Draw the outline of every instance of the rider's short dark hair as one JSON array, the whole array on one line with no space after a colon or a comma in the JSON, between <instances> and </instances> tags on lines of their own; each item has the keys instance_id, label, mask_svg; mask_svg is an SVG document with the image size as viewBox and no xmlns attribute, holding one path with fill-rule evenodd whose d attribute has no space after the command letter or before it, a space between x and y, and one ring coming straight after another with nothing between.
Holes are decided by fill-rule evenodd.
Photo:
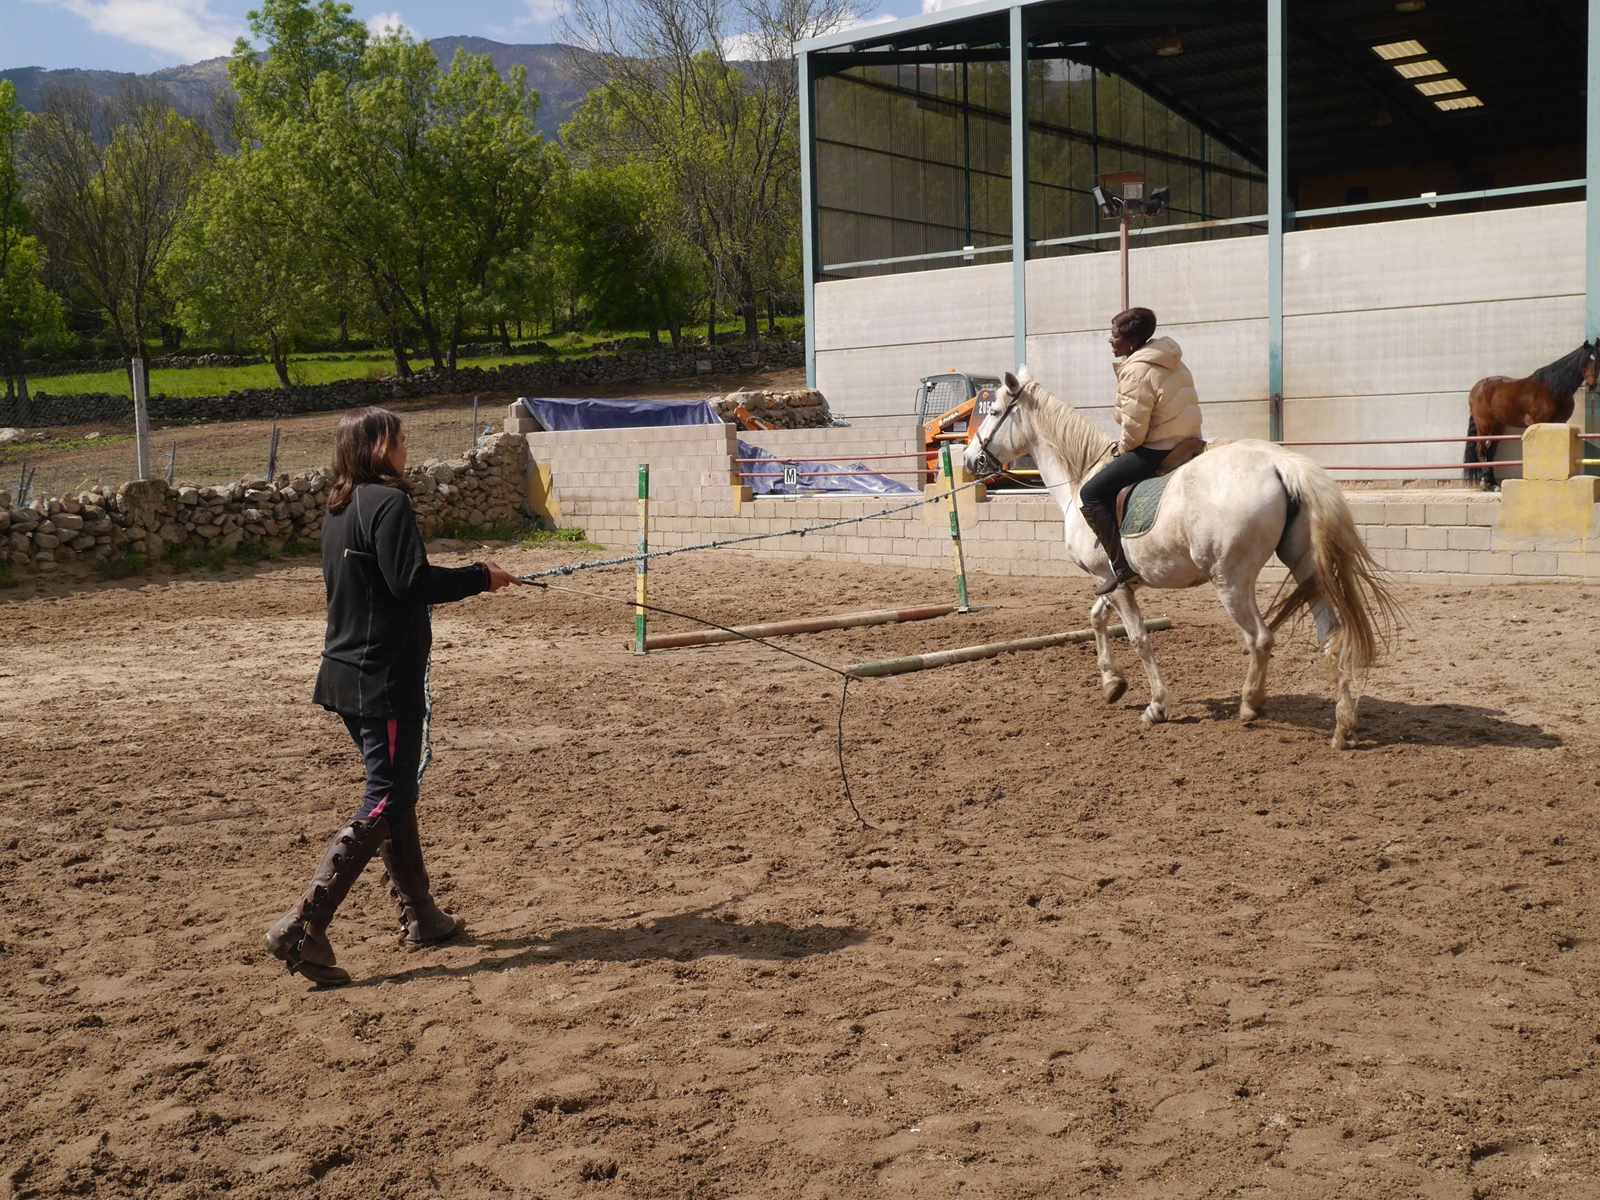
<instances>
[{"instance_id":1,"label":"rider's short dark hair","mask_svg":"<svg viewBox=\"0 0 1600 1200\"><path fill-rule=\"evenodd\" d=\"M1138 347L1144 345L1156 331L1157 319L1152 310L1142 307L1132 307L1117 314L1112 320L1112 333L1120 338L1128 338Z\"/></svg>"}]
</instances>

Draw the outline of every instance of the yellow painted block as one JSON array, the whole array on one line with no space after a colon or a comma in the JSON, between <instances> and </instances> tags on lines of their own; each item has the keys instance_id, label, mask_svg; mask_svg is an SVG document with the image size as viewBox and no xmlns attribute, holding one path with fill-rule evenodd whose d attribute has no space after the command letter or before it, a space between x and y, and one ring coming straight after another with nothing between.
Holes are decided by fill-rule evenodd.
<instances>
[{"instance_id":1,"label":"yellow painted block","mask_svg":"<svg viewBox=\"0 0 1600 1200\"><path fill-rule=\"evenodd\" d=\"M1503 482L1499 532L1513 537L1582 539L1595 536L1600 525L1600 476L1574 476L1568 478L1507 480Z\"/></svg>"},{"instance_id":2,"label":"yellow painted block","mask_svg":"<svg viewBox=\"0 0 1600 1200\"><path fill-rule=\"evenodd\" d=\"M1524 480L1564 480L1580 473L1581 441L1576 430L1566 424L1540 423L1529 426L1523 434L1522 457L1523 461L1522 474Z\"/></svg>"},{"instance_id":3,"label":"yellow painted block","mask_svg":"<svg viewBox=\"0 0 1600 1200\"><path fill-rule=\"evenodd\" d=\"M753 503L754 493L752 487L740 484L731 487L734 510L736 514L742 513L746 505Z\"/></svg>"},{"instance_id":4,"label":"yellow painted block","mask_svg":"<svg viewBox=\"0 0 1600 1200\"><path fill-rule=\"evenodd\" d=\"M527 475L526 498L529 511L536 517L545 519L555 526L559 526L561 515L560 503L555 499L552 469L549 464L534 462Z\"/></svg>"}]
</instances>

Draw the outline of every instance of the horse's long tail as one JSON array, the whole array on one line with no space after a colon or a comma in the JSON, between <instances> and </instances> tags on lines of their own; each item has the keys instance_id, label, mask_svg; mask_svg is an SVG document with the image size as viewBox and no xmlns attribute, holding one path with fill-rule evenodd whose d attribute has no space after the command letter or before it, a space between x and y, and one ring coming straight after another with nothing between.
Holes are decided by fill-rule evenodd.
<instances>
[{"instance_id":1,"label":"horse's long tail","mask_svg":"<svg viewBox=\"0 0 1600 1200\"><path fill-rule=\"evenodd\" d=\"M1274 464L1291 502L1291 512L1299 508L1293 520L1309 520L1311 571L1295 570L1296 587L1274 599L1266 619L1274 629L1321 599L1337 622L1335 654L1341 671L1361 672L1374 663L1404 617L1383 572L1362 539L1340 486L1321 466L1299 454L1279 450Z\"/></svg>"},{"instance_id":2,"label":"horse's long tail","mask_svg":"<svg viewBox=\"0 0 1600 1200\"><path fill-rule=\"evenodd\" d=\"M1469 439L1465 444L1463 478L1470 483L1474 477L1473 465L1480 461L1478 443ZM1477 429L1474 415L1469 412L1469 419L1467 427L1466 436L1470 439L1477 436Z\"/></svg>"}]
</instances>

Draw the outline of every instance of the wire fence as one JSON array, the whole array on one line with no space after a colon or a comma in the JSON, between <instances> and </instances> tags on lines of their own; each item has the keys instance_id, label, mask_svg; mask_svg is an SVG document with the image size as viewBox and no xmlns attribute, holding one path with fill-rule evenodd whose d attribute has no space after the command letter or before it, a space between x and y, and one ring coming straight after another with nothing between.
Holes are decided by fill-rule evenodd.
<instances>
[{"instance_id":1,"label":"wire fence","mask_svg":"<svg viewBox=\"0 0 1600 1200\"><path fill-rule=\"evenodd\" d=\"M331 466L339 411L270 419L151 428L149 474L176 484L208 485L268 478ZM136 477L134 428L131 418L36 431L0 444L0 492L9 492L17 507L37 498L76 494L98 485L117 486ZM502 427L503 405L466 397L443 401L391 402L404 420L410 461L417 465L431 459L460 458L486 432L496 432Z\"/></svg>"}]
</instances>

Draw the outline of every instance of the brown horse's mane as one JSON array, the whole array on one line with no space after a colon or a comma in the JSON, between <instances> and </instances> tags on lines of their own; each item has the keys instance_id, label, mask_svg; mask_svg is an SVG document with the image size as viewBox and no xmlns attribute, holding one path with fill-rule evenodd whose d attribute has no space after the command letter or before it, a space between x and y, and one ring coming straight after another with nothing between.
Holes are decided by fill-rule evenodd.
<instances>
[{"instance_id":1,"label":"brown horse's mane","mask_svg":"<svg viewBox=\"0 0 1600 1200\"><path fill-rule=\"evenodd\" d=\"M1575 393L1583 377L1583 367L1586 357L1591 351L1591 343L1585 342L1569 353L1532 373L1531 378L1548 389L1553 396L1565 398Z\"/></svg>"}]
</instances>

